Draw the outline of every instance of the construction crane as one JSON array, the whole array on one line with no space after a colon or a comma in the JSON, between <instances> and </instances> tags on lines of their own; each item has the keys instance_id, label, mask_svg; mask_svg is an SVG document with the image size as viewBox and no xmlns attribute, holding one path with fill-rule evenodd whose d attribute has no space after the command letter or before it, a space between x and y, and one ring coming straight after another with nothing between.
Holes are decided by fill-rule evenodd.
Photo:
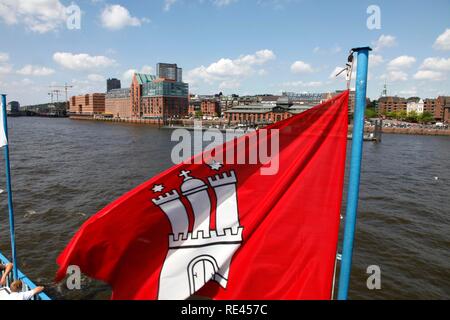
<instances>
[{"instance_id":1,"label":"construction crane","mask_svg":"<svg viewBox=\"0 0 450 320\"><path fill-rule=\"evenodd\" d=\"M67 83L66 82L64 86L58 85L49 86L51 89L56 88L63 88L65 93L65 100L67 104L68 102L68 89L73 88L73 86L71 85L67 85ZM62 92L59 90L53 90L54 92L58 91L57 96L59 92Z\"/></svg>"},{"instance_id":2,"label":"construction crane","mask_svg":"<svg viewBox=\"0 0 450 320\"><path fill-rule=\"evenodd\" d=\"M48 93L49 96L51 96L51 101L53 104L54 100L54 95L56 95L56 102L59 102L59 94L63 91L55 89Z\"/></svg>"}]
</instances>

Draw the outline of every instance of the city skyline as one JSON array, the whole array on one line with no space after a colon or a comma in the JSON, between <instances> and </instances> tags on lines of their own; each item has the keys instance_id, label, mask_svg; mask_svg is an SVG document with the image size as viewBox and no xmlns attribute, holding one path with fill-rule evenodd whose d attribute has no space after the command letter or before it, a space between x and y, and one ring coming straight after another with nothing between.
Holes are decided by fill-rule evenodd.
<instances>
[{"instance_id":1,"label":"city skyline","mask_svg":"<svg viewBox=\"0 0 450 320\"><path fill-rule=\"evenodd\" d=\"M106 91L106 78L119 78L123 87L128 87L134 71L156 74L155 65L159 62L177 63L183 70L183 80L188 83L192 94L213 94L221 91L225 94L278 94L283 91L304 92L326 92L345 88L345 79L332 77L338 69L344 67L349 49L354 46L371 45L374 49L370 60L368 96L373 99L379 96L386 81L390 95L430 97L449 95L450 81L450 14L447 1L435 1L432 7L425 3L417 3L411 8L406 1L388 2L353 1L345 6L332 2L323 2L323 8L318 11L316 2L304 0L260 0L256 1L228 0L193 1L179 0L160 0L149 3L134 1L66 1L62 0L24 1L0 0L0 35L5 45L0 49L0 88L9 95L9 100L17 100L22 104L49 102L49 85L72 85L69 95ZM73 3L81 9L81 28L71 30L66 27L68 16L66 10ZM381 19L380 29L368 29L367 21L371 14L366 11L372 3L380 7Z\"/></svg>"}]
</instances>

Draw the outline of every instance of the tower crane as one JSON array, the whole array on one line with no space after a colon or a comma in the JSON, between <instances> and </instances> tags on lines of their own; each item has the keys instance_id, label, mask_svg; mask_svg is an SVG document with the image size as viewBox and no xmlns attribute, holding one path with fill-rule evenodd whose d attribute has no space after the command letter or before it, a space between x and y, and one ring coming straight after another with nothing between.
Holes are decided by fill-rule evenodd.
<instances>
[{"instance_id":1,"label":"tower crane","mask_svg":"<svg viewBox=\"0 0 450 320\"><path fill-rule=\"evenodd\" d=\"M67 85L67 83L66 82L63 86L61 85L55 85L49 86L51 89L56 88L56 89L59 88L63 88L65 93L65 100L67 104L68 102L68 89L73 88L73 86L71 85ZM59 91L57 92L62 92L59 90L53 90L54 92Z\"/></svg>"}]
</instances>

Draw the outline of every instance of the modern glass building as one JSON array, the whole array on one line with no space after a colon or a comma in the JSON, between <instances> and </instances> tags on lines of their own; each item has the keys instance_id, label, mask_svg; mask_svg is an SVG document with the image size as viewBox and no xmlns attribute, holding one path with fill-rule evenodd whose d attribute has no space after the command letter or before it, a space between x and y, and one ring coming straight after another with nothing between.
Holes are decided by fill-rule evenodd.
<instances>
[{"instance_id":1,"label":"modern glass building","mask_svg":"<svg viewBox=\"0 0 450 320\"><path fill-rule=\"evenodd\" d=\"M187 98L189 94L189 88L187 83L179 82L168 82L165 81L161 82L152 82L146 83L142 85L142 97L155 97L159 96L174 97L180 97Z\"/></svg>"},{"instance_id":2,"label":"modern glass building","mask_svg":"<svg viewBox=\"0 0 450 320\"><path fill-rule=\"evenodd\" d=\"M159 63L157 65L157 77L169 80L177 81L178 82L182 82L182 68L178 68L177 64Z\"/></svg>"}]
</instances>

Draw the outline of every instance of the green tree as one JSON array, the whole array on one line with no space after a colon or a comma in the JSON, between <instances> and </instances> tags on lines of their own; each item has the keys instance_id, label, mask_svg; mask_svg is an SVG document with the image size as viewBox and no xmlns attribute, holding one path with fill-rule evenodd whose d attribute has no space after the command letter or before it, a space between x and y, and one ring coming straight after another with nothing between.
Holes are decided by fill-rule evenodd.
<instances>
[{"instance_id":1,"label":"green tree","mask_svg":"<svg viewBox=\"0 0 450 320\"><path fill-rule=\"evenodd\" d=\"M414 122L414 123L418 121L418 115L416 111L411 111L411 112L407 114L407 116L406 120L409 122Z\"/></svg>"},{"instance_id":2,"label":"green tree","mask_svg":"<svg viewBox=\"0 0 450 320\"><path fill-rule=\"evenodd\" d=\"M195 112L195 117L198 118L202 118L203 116L203 112L199 110Z\"/></svg>"},{"instance_id":3,"label":"green tree","mask_svg":"<svg viewBox=\"0 0 450 320\"><path fill-rule=\"evenodd\" d=\"M397 113L397 117L395 117L399 120L403 121L407 119L407 112L403 110L402 110L398 112Z\"/></svg>"},{"instance_id":4,"label":"green tree","mask_svg":"<svg viewBox=\"0 0 450 320\"><path fill-rule=\"evenodd\" d=\"M387 112L386 115L388 118L393 119L397 119L398 115L397 116L397 112L391 111L392 112Z\"/></svg>"},{"instance_id":5,"label":"green tree","mask_svg":"<svg viewBox=\"0 0 450 320\"><path fill-rule=\"evenodd\" d=\"M378 115L374 108L367 108L365 112L365 116L368 118L374 118L378 116Z\"/></svg>"},{"instance_id":6,"label":"green tree","mask_svg":"<svg viewBox=\"0 0 450 320\"><path fill-rule=\"evenodd\" d=\"M434 115L429 112L424 112L418 116L418 121L421 123L428 123L434 121Z\"/></svg>"}]
</instances>

